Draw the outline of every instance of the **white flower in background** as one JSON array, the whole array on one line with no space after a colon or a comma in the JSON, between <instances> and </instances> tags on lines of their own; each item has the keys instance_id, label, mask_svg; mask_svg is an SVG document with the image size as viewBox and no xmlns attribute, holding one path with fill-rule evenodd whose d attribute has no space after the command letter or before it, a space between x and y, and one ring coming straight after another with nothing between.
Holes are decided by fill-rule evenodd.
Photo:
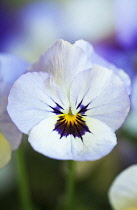
<instances>
[{"instance_id":1,"label":"white flower in background","mask_svg":"<svg viewBox=\"0 0 137 210\"><path fill-rule=\"evenodd\" d=\"M24 73L25 73L27 66L28 68L28 63L15 56L7 54L0 54L0 168L4 166L7 162L8 163L11 157L11 151L17 149L21 141L21 137L22 135L10 118L7 111L8 95L11 87L13 83L18 77Z\"/></svg>"},{"instance_id":2,"label":"white flower in background","mask_svg":"<svg viewBox=\"0 0 137 210\"><path fill-rule=\"evenodd\" d=\"M118 76L113 71L101 66L93 64L82 49L63 40L59 40L44 53L39 59L29 70L32 71L40 71L36 72L28 73L22 76L14 83L9 96L8 111L13 121L22 132L29 135L29 142L35 150L49 157L59 159L70 159L83 161L88 160L95 160L100 158L109 153L116 144L116 137L114 133L123 123L129 111L129 98L124 84Z\"/></svg>"},{"instance_id":3,"label":"white flower in background","mask_svg":"<svg viewBox=\"0 0 137 210\"><path fill-rule=\"evenodd\" d=\"M134 166L131 166L118 175L112 184L112 185L109 191L109 199L112 206L114 210L137 210L137 165L132 165Z\"/></svg>"}]
</instances>

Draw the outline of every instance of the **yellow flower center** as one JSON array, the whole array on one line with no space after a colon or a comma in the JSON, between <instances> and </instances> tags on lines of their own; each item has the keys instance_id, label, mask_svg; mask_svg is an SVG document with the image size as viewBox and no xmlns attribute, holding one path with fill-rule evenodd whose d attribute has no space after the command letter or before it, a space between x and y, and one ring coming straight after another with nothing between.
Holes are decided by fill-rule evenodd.
<instances>
[{"instance_id":1,"label":"yellow flower center","mask_svg":"<svg viewBox=\"0 0 137 210\"><path fill-rule=\"evenodd\" d=\"M77 117L77 115L72 114L72 112L73 111L69 110L68 114L63 114L64 118L67 122L75 122Z\"/></svg>"},{"instance_id":2,"label":"yellow flower center","mask_svg":"<svg viewBox=\"0 0 137 210\"><path fill-rule=\"evenodd\" d=\"M83 142L83 134L84 136L86 132L90 132L90 131L82 115L78 113L75 116L72 112L70 107L68 114L64 114L58 115L58 119L56 124L55 125L54 131L57 131L59 135L60 133L60 138L70 136L68 135L73 135L73 137L77 137L81 139Z\"/></svg>"},{"instance_id":3,"label":"yellow flower center","mask_svg":"<svg viewBox=\"0 0 137 210\"><path fill-rule=\"evenodd\" d=\"M137 210L137 207L131 207L126 209L124 210Z\"/></svg>"},{"instance_id":4,"label":"yellow flower center","mask_svg":"<svg viewBox=\"0 0 137 210\"><path fill-rule=\"evenodd\" d=\"M9 161L11 158L11 148L9 143L6 139L2 133L0 133L0 168L4 167L4 165L6 165Z\"/></svg>"}]
</instances>

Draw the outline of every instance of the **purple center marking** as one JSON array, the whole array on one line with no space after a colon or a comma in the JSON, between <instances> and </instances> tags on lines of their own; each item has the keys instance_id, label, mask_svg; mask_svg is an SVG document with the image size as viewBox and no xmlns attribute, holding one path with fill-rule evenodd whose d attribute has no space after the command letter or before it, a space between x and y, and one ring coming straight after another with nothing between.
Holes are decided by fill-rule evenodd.
<instances>
[{"instance_id":1,"label":"purple center marking","mask_svg":"<svg viewBox=\"0 0 137 210\"><path fill-rule=\"evenodd\" d=\"M83 103L82 102L77 106L77 110L79 107L80 109L76 115L70 114L64 114L63 112L63 108L58 104L57 103L55 108L51 107L53 111L51 111L57 115L60 115L57 121L53 130L54 131L58 132L59 135L60 133L60 140L62 137L66 137L70 135L73 135L73 137L77 137L81 139L83 142L83 134L84 136L86 132L92 133L91 132L86 124L85 120L84 120L83 116L87 116L85 114L88 109L88 106L89 104L85 106L81 104ZM71 112L71 107L70 110Z\"/></svg>"}]
</instances>

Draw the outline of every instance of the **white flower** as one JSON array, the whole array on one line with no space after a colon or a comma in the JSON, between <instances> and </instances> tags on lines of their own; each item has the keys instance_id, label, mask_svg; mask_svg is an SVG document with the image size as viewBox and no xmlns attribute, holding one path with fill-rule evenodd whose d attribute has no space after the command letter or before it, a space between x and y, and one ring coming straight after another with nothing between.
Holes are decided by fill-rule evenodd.
<instances>
[{"instance_id":1,"label":"white flower","mask_svg":"<svg viewBox=\"0 0 137 210\"><path fill-rule=\"evenodd\" d=\"M19 145L21 141L21 137L22 135L10 118L7 111L8 95L11 87L14 81L21 75L25 72L27 67L28 67L28 63L17 57L12 55L6 54L0 54L0 168L4 166L10 160L11 156L11 151L18 148Z\"/></svg>"},{"instance_id":2,"label":"white flower","mask_svg":"<svg viewBox=\"0 0 137 210\"><path fill-rule=\"evenodd\" d=\"M32 71L40 71L36 72L28 73L22 76L14 83L9 96L8 111L13 121L21 131L29 135L29 141L35 150L49 157L59 159L71 159L83 161L86 160L95 160L100 158L109 153L116 144L116 138L114 131L120 127L124 121L129 111L129 98L124 85L120 78L112 71L99 65L94 65L87 56L80 48L65 41L59 40L44 53L40 58L30 69Z\"/></svg>"},{"instance_id":3,"label":"white flower","mask_svg":"<svg viewBox=\"0 0 137 210\"><path fill-rule=\"evenodd\" d=\"M118 175L114 181L109 191L109 199L112 206L114 210L137 210L137 165L132 165L134 166L131 166Z\"/></svg>"}]
</instances>

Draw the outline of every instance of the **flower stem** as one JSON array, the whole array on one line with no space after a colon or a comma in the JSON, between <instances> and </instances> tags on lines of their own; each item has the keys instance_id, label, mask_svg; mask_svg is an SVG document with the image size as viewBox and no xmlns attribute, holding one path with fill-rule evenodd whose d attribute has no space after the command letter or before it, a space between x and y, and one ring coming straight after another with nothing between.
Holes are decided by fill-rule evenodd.
<instances>
[{"instance_id":1,"label":"flower stem","mask_svg":"<svg viewBox=\"0 0 137 210\"><path fill-rule=\"evenodd\" d=\"M68 160L68 165L69 165L68 169L68 173L66 187L66 197L65 210L70 210L74 209L74 183L75 179L74 181L75 175L74 177L75 173L75 161L71 160L69 162Z\"/></svg>"},{"instance_id":2,"label":"flower stem","mask_svg":"<svg viewBox=\"0 0 137 210\"><path fill-rule=\"evenodd\" d=\"M33 209L31 199L29 188L29 184L28 180L26 164L25 163L24 146L24 142L23 142L27 137L27 135L23 134L22 140L22 144L18 150L17 149L15 157L16 163L17 176L18 186L19 194L21 205L21 209L24 210L31 210Z\"/></svg>"}]
</instances>

